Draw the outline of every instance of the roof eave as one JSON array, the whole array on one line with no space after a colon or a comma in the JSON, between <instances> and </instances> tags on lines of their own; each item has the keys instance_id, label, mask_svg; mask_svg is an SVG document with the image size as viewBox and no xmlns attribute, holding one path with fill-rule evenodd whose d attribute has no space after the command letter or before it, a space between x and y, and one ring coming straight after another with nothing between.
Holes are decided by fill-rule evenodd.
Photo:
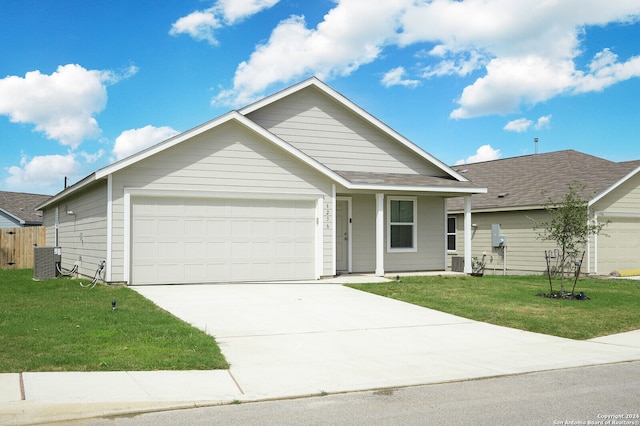
<instances>
[{"instance_id":1,"label":"roof eave","mask_svg":"<svg viewBox=\"0 0 640 426\"><path fill-rule=\"evenodd\" d=\"M257 134L324 175L342 185L349 185L348 181L317 161L302 152L267 130L255 123L236 111L232 111L228 113L202 125L182 133L132 156L104 168L96 172L96 179L101 179L120 170L174 146L180 143L228 122L235 121Z\"/></svg>"},{"instance_id":2,"label":"roof eave","mask_svg":"<svg viewBox=\"0 0 640 426\"><path fill-rule=\"evenodd\" d=\"M35 207L35 210L42 210L63 199L75 192L94 182L98 179L95 172L94 172L75 184L66 188L43 203L40 204Z\"/></svg>"},{"instance_id":3,"label":"roof eave","mask_svg":"<svg viewBox=\"0 0 640 426\"><path fill-rule=\"evenodd\" d=\"M13 219L19 223L17 224L23 225L25 224L25 220L24 220L7 210L2 208L0 208L0 212L4 213L5 214Z\"/></svg>"},{"instance_id":4,"label":"roof eave","mask_svg":"<svg viewBox=\"0 0 640 426\"><path fill-rule=\"evenodd\" d=\"M345 187L351 190L359 190L382 191L382 192L389 191L414 192L426 192L448 194L457 194L453 196L457 196L486 193L488 188L481 188L475 187L471 188L467 188L432 186L402 185L376 185L350 184Z\"/></svg>"},{"instance_id":5,"label":"roof eave","mask_svg":"<svg viewBox=\"0 0 640 426\"><path fill-rule=\"evenodd\" d=\"M540 205L519 206L499 207L475 208L474 209L472 204L471 213L495 213L508 212L523 211L540 210L544 210L546 206ZM449 214L459 214L464 212L464 209L457 209L449 210Z\"/></svg>"}]
</instances>

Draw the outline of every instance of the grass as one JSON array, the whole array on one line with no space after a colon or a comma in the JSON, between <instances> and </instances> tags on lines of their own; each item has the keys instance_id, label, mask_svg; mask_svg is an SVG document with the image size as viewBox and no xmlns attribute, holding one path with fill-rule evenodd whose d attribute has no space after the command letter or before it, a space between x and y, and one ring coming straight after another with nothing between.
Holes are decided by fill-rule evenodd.
<instances>
[{"instance_id":1,"label":"grass","mask_svg":"<svg viewBox=\"0 0 640 426\"><path fill-rule=\"evenodd\" d=\"M132 371L226 369L228 365L217 345L214 338L171 315L129 288L98 285L91 289L81 287L78 280L64 279L33 281L33 270L10 270L0 272L0 372L47 371ZM116 309L112 311L112 300L116 300Z\"/></svg>"},{"instance_id":2,"label":"grass","mask_svg":"<svg viewBox=\"0 0 640 426\"><path fill-rule=\"evenodd\" d=\"M640 285L637 281L601 279L579 279L575 292L583 291L591 300L568 300L537 297L537 294L549 292L548 276L493 276L475 277L465 276L461 277L403 277L400 282L354 285L350 287L483 322L540 333L575 339L585 339L640 329ZM554 287L559 287L559 283L554 283Z\"/></svg>"}]
</instances>

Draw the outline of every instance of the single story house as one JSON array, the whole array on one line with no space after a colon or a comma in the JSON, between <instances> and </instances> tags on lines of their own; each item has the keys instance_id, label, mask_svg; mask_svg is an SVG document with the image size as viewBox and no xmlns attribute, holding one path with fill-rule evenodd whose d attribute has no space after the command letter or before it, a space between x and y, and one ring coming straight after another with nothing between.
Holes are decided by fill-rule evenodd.
<instances>
[{"instance_id":1,"label":"single story house","mask_svg":"<svg viewBox=\"0 0 640 426\"><path fill-rule=\"evenodd\" d=\"M470 196L485 191L314 77L241 109L226 114L97 171L40 205L48 231L47 244L62 247L62 267L69 269L78 264L79 273L92 277L98 264L105 261L105 282L134 285L317 279L342 273L377 273L446 269L446 199L453 196L467 199L467 219L470 225Z\"/></svg>"},{"instance_id":2,"label":"single story house","mask_svg":"<svg viewBox=\"0 0 640 426\"><path fill-rule=\"evenodd\" d=\"M452 168L477 185L489 188L488 192L473 197L471 241L473 245L472 256L479 259L486 253L486 273L507 274L546 273L545 250L556 250L554 241L543 241L537 238L538 232L533 230L533 223L548 220L548 214L543 207L550 198L555 202L561 202L570 183L576 181L585 186L583 197L588 203L589 218L597 223L608 222L603 232L589 238L580 272L605 276L614 271L640 268L640 161L615 162L572 150L559 151L456 166ZM461 223L464 209L462 199L453 199L448 203L448 251L452 268L459 269L460 257L466 255Z\"/></svg>"},{"instance_id":3,"label":"single story house","mask_svg":"<svg viewBox=\"0 0 640 426\"><path fill-rule=\"evenodd\" d=\"M50 195L45 195L15 192L10 192L0 191L0 228L15 228L35 226L41 226L43 221L42 212L37 210L36 207L50 198Z\"/></svg>"}]
</instances>

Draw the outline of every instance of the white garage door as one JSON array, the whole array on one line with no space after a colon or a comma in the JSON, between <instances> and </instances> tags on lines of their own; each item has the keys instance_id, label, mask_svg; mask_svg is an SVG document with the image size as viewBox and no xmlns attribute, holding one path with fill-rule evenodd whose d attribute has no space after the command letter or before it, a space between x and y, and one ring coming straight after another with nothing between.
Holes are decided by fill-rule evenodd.
<instances>
[{"instance_id":1,"label":"white garage door","mask_svg":"<svg viewBox=\"0 0 640 426\"><path fill-rule=\"evenodd\" d=\"M306 200L220 199L199 199L152 197L135 197L132 203L131 285L284 280L315 278L315 201Z\"/></svg>"},{"instance_id":2,"label":"white garage door","mask_svg":"<svg viewBox=\"0 0 640 426\"><path fill-rule=\"evenodd\" d=\"M640 268L640 218L630 218L612 217L610 222L603 230L603 234L598 236L598 274L608 274L613 271Z\"/></svg>"}]
</instances>

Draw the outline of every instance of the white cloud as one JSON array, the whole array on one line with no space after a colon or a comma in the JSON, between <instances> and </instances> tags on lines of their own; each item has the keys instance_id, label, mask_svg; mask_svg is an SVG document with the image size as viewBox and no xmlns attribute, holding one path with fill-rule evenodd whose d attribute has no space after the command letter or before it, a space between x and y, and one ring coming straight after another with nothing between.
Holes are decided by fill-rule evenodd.
<instances>
[{"instance_id":1,"label":"white cloud","mask_svg":"<svg viewBox=\"0 0 640 426\"><path fill-rule=\"evenodd\" d=\"M539 117L535 123L535 125L533 121L526 118L520 118L509 122L504 126L503 130L507 131L511 131L519 133L526 132L532 127L537 130L545 129L550 127L550 123L552 116L551 114Z\"/></svg>"},{"instance_id":2,"label":"white cloud","mask_svg":"<svg viewBox=\"0 0 640 426\"><path fill-rule=\"evenodd\" d=\"M83 140L97 137L101 131L94 116L105 108L107 101L107 85L115 83L136 73L138 68L130 67L121 73L110 71L87 70L80 65L70 64L58 67L51 75L43 74L39 71L27 72L24 77L10 76L0 79L0 114L8 116L11 122L34 124L36 131L44 133L47 138L56 140L60 143L75 149Z\"/></svg>"},{"instance_id":3,"label":"white cloud","mask_svg":"<svg viewBox=\"0 0 640 426\"><path fill-rule=\"evenodd\" d=\"M441 52L439 48L434 48L429 54L433 56L438 56L450 58L441 60L438 64L432 66L428 66L424 69L423 76L425 78L441 77L445 76L454 75L464 77L486 65L486 58L479 52L472 50L466 53L456 55L452 55L447 52Z\"/></svg>"},{"instance_id":4,"label":"white cloud","mask_svg":"<svg viewBox=\"0 0 640 426\"><path fill-rule=\"evenodd\" d=\"M593 68L585 72L576 69L575 59L581 54L581 39L587 27L636 19L640 11L640 4L631 0L609 3L594 1L569 0L560 2L542 2L534 0L488 0L482 1L437 1L418 4L411 12L404 15L404 29L399 42L404 45L420 42L432 42L437 44L430 54L444 58L437 64L426 69L425 77L455 74L458 69L451 57L458 58L468 56L473 59L465 71L479 65L485 67L486 74L464 89L458 101L459 107L451 113L451 118L466 118L484 115L516 112L521 105L530 105L545 101L560 94L570 93L588 85L595 87L599 84L606 84L606 76L597 74ZM615 83L630 75L639 76L634 62L629 61L619 65L619 72L614 72L610 61L605 60L605 67Z\"/></svg>"},{"instance_id":5,"label":"white cloud","mask_svg":"<svg viewBox=\"0 0 640 426\"><path fill-rule=\"evenodd\" d=\"M212 45L218 45L219 43L215 36L215 31L221 28L225 25L232 25L264 10L272 7L280 1L278 0L219 0L214 6L200 11L195 11L185 16L180 18L172 24L169 34L175 36L182 34L186 34L198 41L206 41Z\"/></svg>"},{"instance_id":6,"label":"white cloud","mask_svg":"<svg viewBox=\"0 0 640 426\"><path fill-rule=\"evenodd\" d=\"M398 85L409 87L415 87L420 84L420 80L414 80L405 78L406 72L404 67L396 67L385 74L382 79L382 84L386 87L390 87Z\"/></svg>"},{"instance_id":7,"label":"white cloud","mask_svg":"<svg viewBox=\"0 0 640 426\"><path fill-rule=\"evenodd\" d=\"M207 41L212 45L218 45L218 42L214 34L214 30L221 28L222 25L212 10L207 10L203 11L196 11L186 16L180 18L175 22L173 23L169 34L175 36L182 34L187 34L197 41Z\"/></svg>"},{"instance_id":8,"label":"white cloud","mask_svg":"<svg viewBox=\"0 0 640 426\"><path fill-rule=\"evenodd\" d=\"M534 127L537 130L548 128L550 127L550 123L552 116L551 114L539 117Z\"/></svg>"},{"instance_id":9,"label":"white cloud","mask_svg":"<svg viewBox=\"0 0 640 426\"><path fill-rule=\"evenodd\" d=\"M518 110L521 104L534 105L562 93L572 86L575 72L572 61L554 61L538 56L521 56L519 57L498 58L490 61L486 68L487 72L486 76L477 79L472 85L465 87L459 100L460 107L451 113L451 118L467 118L484 115L513 113Z\"/></svg>"},{"instance_id":10,"label":"white cloud","mask_svg":"<svg viewBox=\"0 0 640 426\"><path fill-rule=\"evenodd\" d=\"M63 189L65 177L77 177L81 166L76 160L76 155L71 152L66 155L53 155L37 156L30 159L23 155L20 166L12 166L6 169L10 176L5 180L5 184L11 191L22 191L39 193L55 193Z\"/></svg>"},{"instance_id":11,"label":"white cloud","mask_svg":"<svg viewBox=\"0 0 640 426\"><path fill-rule=\"evenodd\" d=\"M499 149L495 149L487 144L482 146L477 149L475 154L470 156L465 160L459 160L455 165L460 165L464 164L481 162L494 160L501 157L501 153Z\"/></svg>"},{"instance_id":12,"label":"white cloud","mask_svg":"<svg viewBox=\"0 0 640 426\"><path fill-rule=\"evenodd\" d=\"M272 32L268 41L257 47L248 60L238 65L233 81L233 88L224 91L213 100L213 104L221 104L233 107L243 105L255 99L272 84L288 82L304 75L313 74L322 79L331 78L340 75L348 75L362 65L370 63L379 57L383 47L396 37L399 16L413 0L399 0L391 2L378 2L374 8L369 2L358 0L341 0L336 7L329 11L315 29L307 28L304 17L294 16L281 22Z\"/></svg>"},{"instance_id":13,"label":"white cloud","mask_svg":"<svg viewBox=\"0 0 640 426\"><path fill-rule=\"evenodd\" d=\"M627 80L634 77L640 77L640 56L636 56L623 63L618 62L618 56L612 52L607 48L595 55L589 66L589 73L578 73L577 81L573 90L577 93L581 93L595 91L601 91L608 87L621 81Z\"/></svg>"},{"instance_id":14,"label":"white cloud","mask_svg":"<svg viewBox=\"0 0 640 426\"><path fill-rule=\"evenodd\" d=\"M272 7L277 4L280 0L219 0L217 3L217 8L230 25L247 18L264 10Z\"/></svg>"},{"instance_id":15,"label":"white cloud","mask_svg":"<svg viewBox=\"0 0 640 426\"><path fill-rule=\"evenodd\" d=\"M532 121L525 118L521 118L508 122L502 130L517 132L519 133L524 132L530 128L533 123Z\"/></svg>"},{"instance_id":16,"label":"white cloud","mask_svg":"<svg viewBox=\"0 0 640 426\"><path fill-rule=\"evenodd\" d=\"M114 157L112 160L115 161L125 158L144 149L178 134L179 132L167 126L161 127L156 127L149 125L145 127L123 131L116 139L112 153Z\"/></svg>"},{"instance_id":17,"label":"white cloud","mask_svg":"<svg viewBox=\"0 0 640 426\"><path fill-rule=\"evenodd\" d=\"M640 15L640 3L636 0L621 0L614 2L591 0L542 1L536 0L466 0L462 1L440 0L427 1L401 0L376 3L376 8L361 0L336 0L336 5L315 28L308 28L303 17L292 17L281 22L272 32L267 42L258 46L248 59L237 66L232 87L219 94L212 102L232 106L242 105L258 97L272 84L285 83L313 74L323 78L347 75L362 66L378 59L387 46L405 47L419 44L432 46L427 57L432 63L423 66L423 79L447 76L469 76L476 72L485 71L464 89L457 100L458 106L451 114L451 118L467 118L485 115L512 113L524 106L531 106L559 95L601 90L626 79L640 76L640 56L621 61L608 48L595 56L590 67L584 70L578 69L576 63L585 31L590 27L637 20Z\"/></svg>"},{"instance_id":18,"label":"white cloud","mask_svg":"<svg viewBox=\"0 0 640 426\"><path fill-rule=\"evenodd\" d=\"M89 164L94 163L104 155L104 150L101 149L97 152L92 154L90 153L84 152L84 151L79 153L79 154L85 161L85 162Z\"/></svg>"}]
</instances>

